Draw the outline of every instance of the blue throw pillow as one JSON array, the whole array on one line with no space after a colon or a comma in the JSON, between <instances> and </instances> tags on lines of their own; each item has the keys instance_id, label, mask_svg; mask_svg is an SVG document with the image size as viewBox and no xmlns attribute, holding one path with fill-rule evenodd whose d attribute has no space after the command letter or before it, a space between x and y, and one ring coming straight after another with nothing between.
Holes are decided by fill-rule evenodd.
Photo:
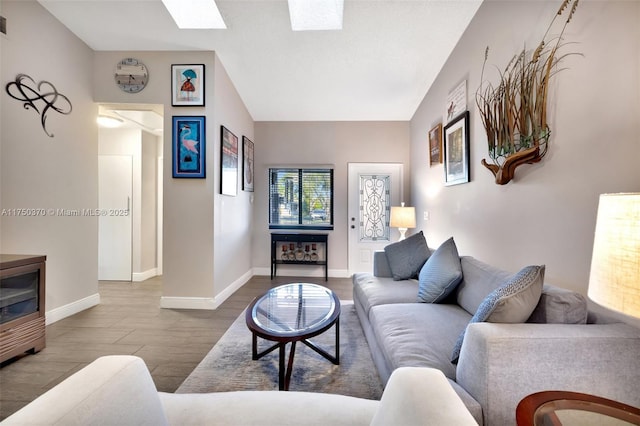
<instances>
[{"instance_id":1,"label":"blue throw pillow","mask_svg":"<svg viewBox=\"0 0 640 426\"><path fill-rule=\"evenodd\" d=\"M526 321L537 306L542 292L544 278L545 266L527 266L511 277L501 286L490 293L479 306L469 323L481 322L512 323L522 323ZM466 329L458 337L452 353L451 362L457 364Z\"/></svg>"},{"instance_id":2,"label":"blue throw pillow","mask_svg":"<svg viewBox=\"0 0 640 426\"><path fill-rule=\"evenodd\" d=\"M440 303L451 293L462 280L463 275L459 255L453 238L449 238L430 256L422 268L419 274L419 281L418 302L433 303Z\"/></svg>"},{"instance_id":3,"label":"blue throw pillow","mask_svg":"<svg viewBox=\"0 0 640 426\"><path fill-rule=\"evenodd\" d=\"M426 240L422 231L421 231L401 241L388 245L384 249L394 281L395 280L403 280L416 277L418 273L430 255L430 252Z\"/></svg>"}]
</instances>

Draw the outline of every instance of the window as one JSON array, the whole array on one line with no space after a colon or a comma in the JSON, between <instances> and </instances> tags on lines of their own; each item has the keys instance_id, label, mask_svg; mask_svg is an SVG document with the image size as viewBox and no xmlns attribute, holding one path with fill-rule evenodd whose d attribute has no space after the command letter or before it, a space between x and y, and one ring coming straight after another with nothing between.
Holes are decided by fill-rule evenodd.
<instances>
[{"instance_id":1,"label":"window","mask_svg":"<svg viewBox=\"0 0 640 426\"><path fill-rule=\"evenodd\" d=\"M269 229L308 229L333 230L333 169L307 168L300 169L294 168L269 168L270 190Z\"/></svg>"}]
</instances>

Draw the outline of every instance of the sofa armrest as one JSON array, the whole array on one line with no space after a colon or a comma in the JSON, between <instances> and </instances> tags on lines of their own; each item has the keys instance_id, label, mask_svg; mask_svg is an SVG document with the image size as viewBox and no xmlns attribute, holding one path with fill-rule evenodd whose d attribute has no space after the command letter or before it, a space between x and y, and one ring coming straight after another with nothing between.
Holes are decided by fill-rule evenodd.
<instances>
[{"instance_id":1,"label":"sofa armrest","mask_svg":"<svg viewBox=\"0 0 640 426\"><path fill-rule=\"evenodd\" d=\"M378 250L373 252L373 275L377 277L385 277L392 278L392 273L388 261L386 254L383 250Z\"/></svg>"},{"instance_id":2,"label":"sofa armrest","mask_svg":"<svg viewBox=\"0 0 640 426\"><path fill-rule=\"evenodd\" d=\"M400 367L393 372L386 386L377 411L371 423L372 426L380 426L393 425L397 426L408 425L461 426L478 424L466 408L464 404L441 371L433 368L407 367Z\"/></svg>"},{"instance_id":3,"label":"sofa armrest","mask_svg":"<svg viewBox=\"0 0 640 426\"><path fill-rule=\"evenodd\" d=\"M622 402L634 406L640 405L640 329L621 323L580 325L576 324L511 324L475 323L468 326L461 351L456 373L456 381L480 403L483 409L484 424L515 425L515 409L520 400L531 393L548 390L564 390L593 394Z\"/></svg>"},{"instance_id":4,"label":"sofa armrest","mask_svg":"<svg viewBox=\"0 0 640 426\"><path fill-rule=\"evenodd\" d=\"M134 356L106 356L97 359L86 367L66 379L3 421L2 425L139 425L168 425L162 405L152 378L143 360Z\"/></svg>"}]
</instances>

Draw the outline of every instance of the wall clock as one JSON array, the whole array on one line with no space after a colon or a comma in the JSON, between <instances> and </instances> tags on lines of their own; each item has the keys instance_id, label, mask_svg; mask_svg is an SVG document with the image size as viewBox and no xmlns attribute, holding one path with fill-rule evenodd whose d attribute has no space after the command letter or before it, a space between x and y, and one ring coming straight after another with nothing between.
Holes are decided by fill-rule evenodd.
<instances>
[{"instance_id":1,"label":"wall clock","mask_svg":"<svg viewBox=\"0 0 640 426\"><path fill-rule=\"evenodd\" d=\"M141 91L146 85L148 81L148 71L146 66L138 60L134 58L124 58L116 65L115 76L115 80L120 89L128 93L136 93Z\"/></svg>"}]
</instances>

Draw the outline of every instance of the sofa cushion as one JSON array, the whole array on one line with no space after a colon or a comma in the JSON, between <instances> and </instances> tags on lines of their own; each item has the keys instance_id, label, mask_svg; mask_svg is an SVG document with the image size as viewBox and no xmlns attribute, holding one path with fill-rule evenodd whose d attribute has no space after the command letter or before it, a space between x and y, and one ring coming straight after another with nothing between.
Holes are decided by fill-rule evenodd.
<instances>
[{"instance_id":1,"label":"sofa cushion","mask_svg":"<svg viewBox=\"0 0 640 426\"><path fill-rule=\"evenodd\" d=\"M469 256L462 256L461 263L463 274L463 278L460 284L456 288L456 297L457 303L471 315L475 314L481 304L488 294L503 284L512 274L487 264Z\"/></svg>"},{"instance_id":2,"label":"sofa cushion","mask_svg":"<svg viewBox=\"0 0 640 426\"><path fill-rule=\"evenodd\" d=\"M352 278L354 287L354 299L359 301L364 308L367 316L371 307L376 305L396 303L415 303L418 290L418 284L416 280L409 280L395 281L391 278L376 277L368 273L355 273Z\"/></svg>"},{"instance_id":3,"label":"sofa cushion","mask_svg":"<svg viewBox=\"0 0 640 426\"><path fill-rule=\"evenodd\" d=\"M532 323L551 323L574 324L587 324L588 310L586 298L582 295L573 291L549 285L544 285L539 303L538 304L527 322Z\"/></svg>"},{"instance_id":4,"label":"sofa cushion","mask_svg":"<svg viewBox=\"0 0 640 426\"><path fill-rule=\"evenodd\" d=\"M422 231L421 231L403 240L388 245L384 248L394 281L415 278L427 259L429 258L430 252L426 240Z\"/></svg>"},{"instance_id":5,"label":"sofa cushion","mask_svg":"<svg viewBox=\"0 0 640 426\"><path fill-rule=\"evenodd\" d=\"M406 303L402 304L379 305L371 308L369 318L378 345L387 364L391 370L405 366L417 366L437 368L450 378L455 380L455 367L450 361L450 355L457 337L465 328L471 317L468 313L457 305L444 304Z\"/></svg>"},{"instance_id":6,"label":"sofa cushion","mask_svg":"<svg viewBox=\"0 0 640 426\"><path fill-rule=\"evenodd\" d=\"M453 238L449 238L430 256L421 269L419 275L419 280L418 301L428 303L440 303L455 289L462 279L462 270L456 245Z\"/></svg>"},{"instance_id":7,"label":"sofa cushion","mask_svg":"<svg viewBox=\"0 0 640 426\"><path fill-rule=\"evenodd\" d=\"M392 275L388 260L386 254L383 250L376 250L373 254L373 275L377 277L392 277Z\"/></svg>"},{"instance_id":8,"label":"sofa cushion","mask_svg":"<svg viewBox=\"0 0 640 426\"><path fill-rule=\"evenodd\" d=\"M480 322L513 323L522 323L528 319L538 303L541 295L543 285L545 266L527 266L514 275L501 286L489 294L481 304L477 311L471 319L470 323ZM464 329L455 344L451 359L453 363L457 362L465 333Z\"/></svg>"}]
</instances>

